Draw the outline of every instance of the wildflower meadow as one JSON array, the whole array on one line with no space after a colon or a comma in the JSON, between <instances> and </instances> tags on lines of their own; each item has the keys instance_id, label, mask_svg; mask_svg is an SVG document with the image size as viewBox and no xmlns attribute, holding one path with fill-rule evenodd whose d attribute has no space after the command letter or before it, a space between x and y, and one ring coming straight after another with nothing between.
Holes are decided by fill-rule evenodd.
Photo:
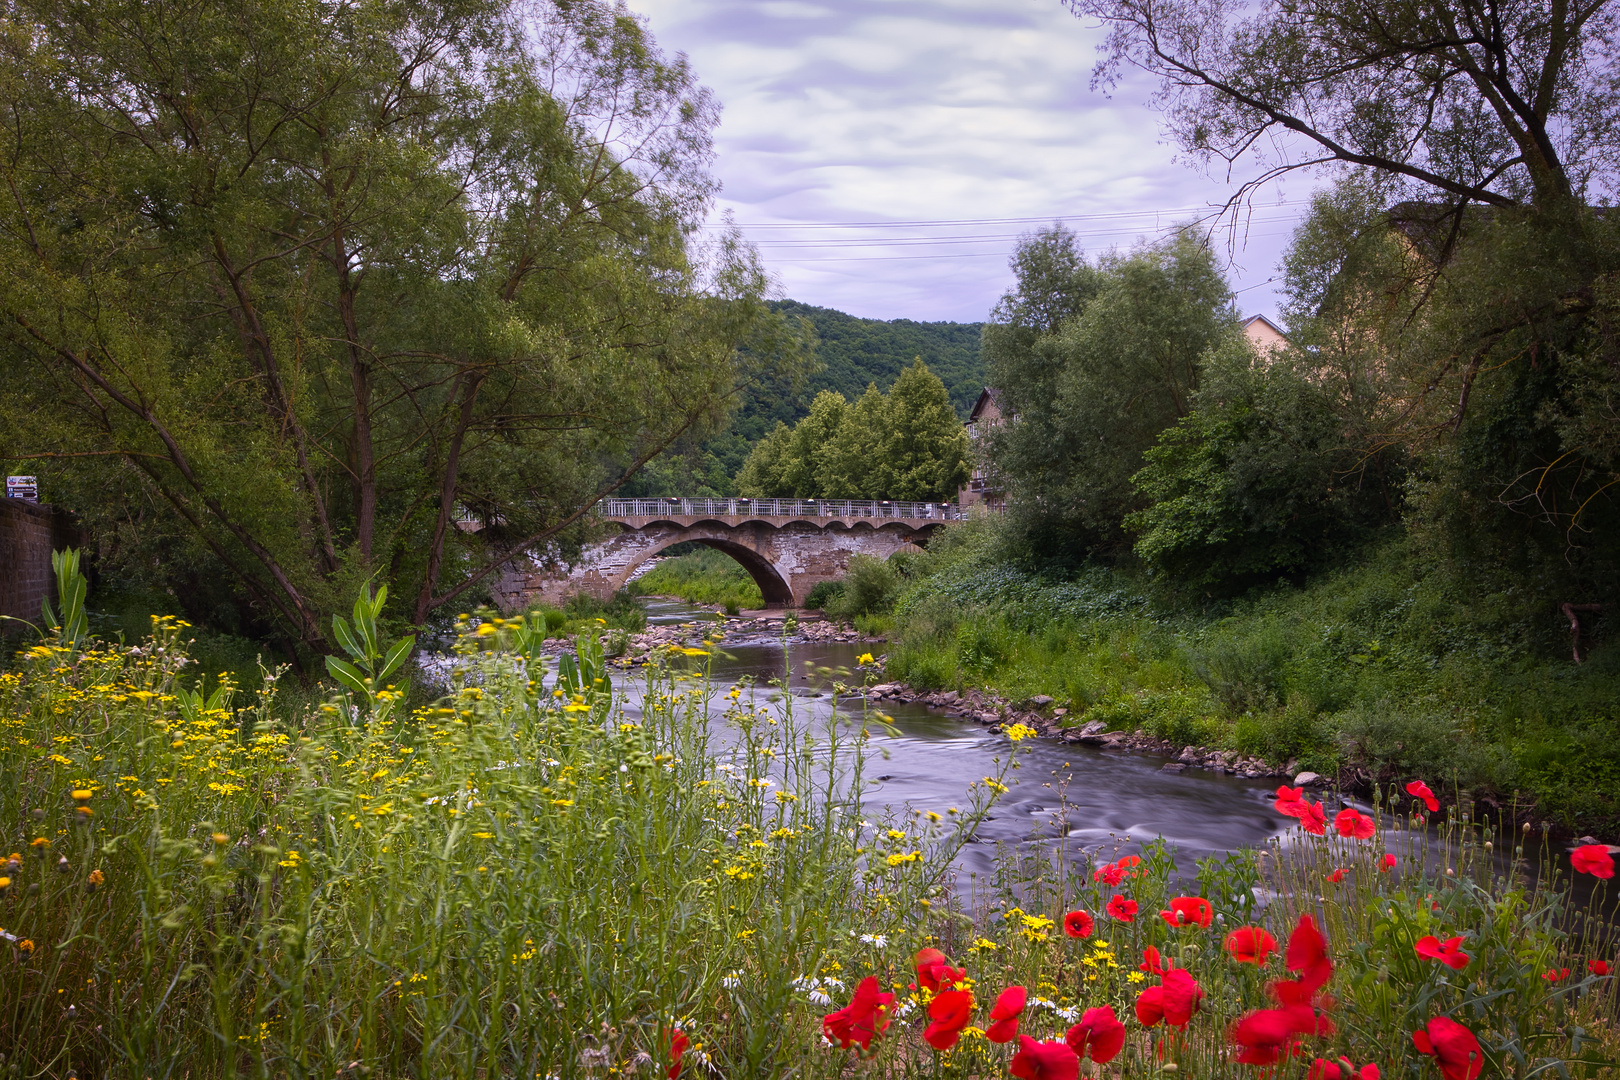
<instances>
[{"instance_id":1,"label":"wildflower meadow","mask_svg":"<svg viewBox=\"0 0 1620 1080\"><path fill-rule=\"evenodd\" d=\"M541 661L544 620L463 619L449 694L429 702L398 675L411 644L378 638L382 594L362 597L336 634L350 656L330 666L339 687L311 706L286 704L278 669L253 688L192 673L182 621L161 617L137 646L89 640L69 618L0 674L0 818L12 850L0 880L0 1074L31 1077L301 1077L849 1076L1077 1078L1157 1075L1344 1079L1615 1076L1615 943L1608 926L1572 902L1567 880L1525 866L1520 834L1492 832L1461 807L1431 822L1433 794L1418 777L1380 795L1373 813L1328 808L1300 789L1281 788L1275 806L1298 823L1271 846L1182 866L1163 843L1123 844L1087 864L1060 861L1038 838L1002 854L995 882L971 894L959 891L951 861L1013 777L1025 731L1011 731L997 773L974 784L955 806L878 809L861 797L868 735L860 714L809 726L770 687L715 689L703 667L715 644L672 650L631 695L587 633L553 670ZM1575 853L1600 905L1614 863L1606 848L1592 844Z\"/></svg>"}]
</instances>

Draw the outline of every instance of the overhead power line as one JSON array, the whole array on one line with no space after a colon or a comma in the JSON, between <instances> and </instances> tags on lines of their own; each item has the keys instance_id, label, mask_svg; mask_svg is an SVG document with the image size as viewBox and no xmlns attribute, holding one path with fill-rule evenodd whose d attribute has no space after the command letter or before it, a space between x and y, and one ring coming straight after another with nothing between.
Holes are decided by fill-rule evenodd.
<instances>
[{"instance_id":1,"label":"overhead power line","mask_svg":"<svg viewBox=\"0 0 1620 1080\"><path fill-rule=\"evenodd\" d=\"M1026 217L850 221L838 222L806 222L798 223L780 222L736 223L714 222L705 224L704 228L721 229L735 226L742 229L816 229L839 228L936 228L1068 222L1196 214L1209 216L1221 212L1221 207L1207 206L1163 208L1098 213L1056 214ZM1268 205L1262 209L1286 205L1299 205L1286 201Z\"/></svg>"}]
</instances>

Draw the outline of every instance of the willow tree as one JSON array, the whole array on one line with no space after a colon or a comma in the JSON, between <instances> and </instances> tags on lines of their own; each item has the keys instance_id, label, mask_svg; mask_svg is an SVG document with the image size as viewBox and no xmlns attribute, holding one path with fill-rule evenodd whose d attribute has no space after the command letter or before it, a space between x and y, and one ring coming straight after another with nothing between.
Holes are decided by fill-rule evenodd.
<instances>
[{"instance_id":1,"label":"willow tree","mask_svg":"<svg viewBox=\"0 0 1620 1080\"><path fill-rule=\"evenodd\" d=\"M567 534L591 503L675 439L713 428L773 349L762 274L745 247L695 241L717 187L708 170L718 107L681 58L667 58L622 5L556 0L267 0L263 3L27 0L8 6L3 27L0 272L6 378L0 390L7 454L51 470L90 507L95 483L153 529L171 527L296 641L321 643L323 615L361 579L390 580L417 622L487 581L510 557ZM471 518L486 526L476 543L458 526Z\"/></svg>"}]
</instances>

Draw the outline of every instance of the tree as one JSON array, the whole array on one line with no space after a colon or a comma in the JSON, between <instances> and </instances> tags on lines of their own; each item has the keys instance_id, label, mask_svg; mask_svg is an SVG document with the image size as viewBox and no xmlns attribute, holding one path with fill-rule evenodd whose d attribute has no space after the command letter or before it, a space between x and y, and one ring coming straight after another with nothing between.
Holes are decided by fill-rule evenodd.
<instances>
[{"instance_id":1,"label":"tree","mask_svg":"<svg viewBox=\"0 0 1620 1080\"><path fill-rule=\"evenodd\" d=\"M1138 534L1134 552L1176 583L1202 590L1235 591L1285 574L1315 569L1397 519L1402 471L1393 447L1371 455L1364 453L1356 431L1344 423L1336 404L1335 388L1297 355L1272 356L1262 363L1246 341L1233 338L1208 358L1191 413L1161 433L1132 482L1150 504L1126 517L1126 528Z\"/></svg>"},{"instance_id":2,"label":"tree","mask_svg":"<svg viewBox=\"0 0 1620 1080\"><path fill-rule=\"evenodd\" d=\"M1256 7L1238 0L1065 0L1077 14L1101 19L1110 29L1093 84L1113 85L1126 65L1139 67L1161 80L1157 102L1172 135L1191 156L1228 165L1253 154L1262 167L1253 185L1292 170L1335 162L1363 169L1455 203L1554 208L1607 183L1620 149L1620 85L1612 80L1619 26L1609 0L1545 3L1528 0L1371 0L1279 0ZM1302 142L1306 155L1291 153Z\"/></svg>"},{"instance_id":3,"label":"tree","mask_svg":"<svg viewBox=\"0 0 1620 1080\"><path fill-rule=\"evenodd\" d=\"M966 434L942 383L918 357L902 372L888 396L872 385L853 407L838 392L822 391L813 402L809 414L790 430L782 423L755 447L738 478L739 488L746 494L768 497L945 501L953 498L968 476Z\"/></svg>"},{"instance_id":4,"label":"tree","mask_svg":"<svg viewBox=\"0 0 1620 1080\"><path fill-rule=\"evenodd\" d=\"M889 400L873 382L847 412L839 429L824 455L821 473L821 484L825 497L836 499L878 499L886 495L884 469L885 442L890 428Z\"/></svg>"},{"instance_id":5,"label":"tree","mask_svg":"<svg viewBox=\"0 0 1620 1080\"><path fill-rule=\"evenodd\" d=\"M784 473L789 457L793 430L781 420L768 435L755 444L737 477L737 489L741 495L755 497L779 497L787 491Z\"/></svg>"},{"instance_id":6,"label":"tree","mask_svg":"<svg viewBox=\"0 0 1620 1080\"><path fill-rule=\"evenodd\" d=\"M664 58L635 17L600 0L527 4L511 0L375 0L259 5L27 0L11 7L0 76L7 116L0 215L0 306L7 371L0 411L13 460L43 461L64 486L91 489L115 477L103 519L121 519L140 550L141 526L229 581L261 619L309 646L323 645L323 615L370 577L393 581L414 622L476 589L518 552L577 533L587 507L664 448L717 427L741 388L793 347L766 316L763 272L735 239L705 248L690 240L716 189L707 171L717 107L681 59ZM486 526L476 539L455 526L464 515Z\"/></svg>"},{"instance_id":7,"label":"tree","mask_svg":"<svg viewBox=\"0 0 1620 1080\"><path fill-rule=\"evenodd\" d=\"M994 430L989 440L989 456L1010 487L1012 510L1033 552L1047 558L1121 549L1128 540L1121 525L1125 515L1141 505L1130 479L1161 432L1189 413L1205 355L1239 333L1228 306L1230 295L1207 246L1184 233L1165 242L1102 258L1090 275L1073 275L1092 295L1073 304L1079 310L1048 330L1026 329L1028 345L1018 345L1010 332L987 342L993 378L1014 421ZM1022 277L1017 292L1001 305L1004 312L1017 312L1025 299ZM1050 237L1036 236L1025 244L1050 245Z\"/></svg>"},{"instance_id":8,"label":"tree","mask_svg":"<svg viewBox=\"0 0 1620 1080\"><path fill-rule=\"evenodd\" d=\"M901 373L886 399L887 428L875 466L884 497L908 501L946 501L954 498L969 477L967 433L952 407L945 386L918 357Z\"/></svg>"},{"instance_id":9,"label":"tree","mask_svg":"<svg viewBox=\"0 0 1620 1080\"><path fill-rule=\"evenodd\" d=\"M825 496L823 476L829 450L835 441L848 413L848 404L842 394L831 391L821 391L813 400L808 415L794 427L782 474L785 495L798 498L816 498Z\"/></svg>"}]
</instances>

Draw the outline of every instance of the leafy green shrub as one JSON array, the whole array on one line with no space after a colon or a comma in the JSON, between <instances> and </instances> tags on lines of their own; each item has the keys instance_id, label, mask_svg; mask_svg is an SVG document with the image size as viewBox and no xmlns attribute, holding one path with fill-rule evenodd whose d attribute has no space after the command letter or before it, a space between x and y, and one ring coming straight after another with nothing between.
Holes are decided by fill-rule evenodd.
<instances>
[{"instance_id":1,"label":"leafy green shrub","mask_svg":"<svg viewBox=\"0 0 1620 1080\"><path fill-rule=\"evenodd\" d=\"M989 621L981 617L962 622L957 629L958 664L965 674L979 678L987 676L1007 658L1002 644Z\"/></svg>"},{"instance_id":2,"label":"leafy green shrub","mask_svg":"<svg viewBox=\"0 0 1620 1080\"><path fill-rule=\"evenodd\" d=\"M1280 625L1268 619L1257 627L1228 618L1202 643L1192 649L1192 668L1232 713L1275 707L1283 698L1286 669L1293 652L1292 643Z\"/></svg>"},{"instance_id":3,"label":"leafy green shrub","mask_svg":"<svg viewBox=\"0 0 1620 1080\"><path fill-rule=\"evenodd\" d=\"M1493 787L1504 766L1503 756L1497 749L1467 737L1466 730L1454 713L1448 713L1430 704L1383 700L1370 704L1359 704L1333 717L1346 755L1369 764L1376 773L1393 778L1408 776L1440 777L1467 787Z\"/></svg>"},{"instance_id":4,"label":"leafy green shrub","mask_svg":"<svg viewBox=\"0 0 1620 1080\"><path fill-rule=\"evenodd\" d=\"M600 619L610 627L638 631L645 629L647 616L645 609L637 598L626 590L621 590L604 602L584 593L577 594L568 601L564 610L569 620L582 621Z\"/></svg>"},{"instance_id":5,"label":"leafy green shrub","mask_svg":"<svg viewBox=\"0 0 1620 1080\"><path fill-rule=\"evenodd\" d=\"M1139 721L1143 731L1177 745L1207 745L1220 743L1226 727L1212 712L1212 702L1206 693L1188 687L1158 692L1143 692L1137 697Z\"/></svg>"},{"instance_id":6,"label":"leafy green shrub","mask_svg":"<svg viewBox=\"0 0 1620 1080\"><path fill-rule=\"evenodd\" d=\"M1229 740L1231 747L1244 755L1257 756L1275 764L1298 758L1301 765L1319 772L1330 773L1336 771L1339 755L1332 725L1325 718L1296 702L1286 707L1244 713L1235 720Z\"/></svg>"},{"instance_id":7,"label":"leafy green shrub","mask_svg":"<svg viewBox=\"0 0 1620 1080\"><path fill-rule=\"evenodd\" d=\"M842 581L843 591L827 611L844 620L862 614L882 614L891 611L900 590L900 577L886 561L869 556L857 555L851 559L849 569Z\"/></svg>"},{"instance_id":8,"label":"leafy green shrub","mask_svg":"<svg viewBox=\"0 0 1620 1080\"><path fill-rule=\"evenodd\" d=\"M825 610L843 596L845 589L844 582L830 580L817 583L811 590L807 596L805 606L810 609L817 610Z\"/></svg>"}]
</instances>

